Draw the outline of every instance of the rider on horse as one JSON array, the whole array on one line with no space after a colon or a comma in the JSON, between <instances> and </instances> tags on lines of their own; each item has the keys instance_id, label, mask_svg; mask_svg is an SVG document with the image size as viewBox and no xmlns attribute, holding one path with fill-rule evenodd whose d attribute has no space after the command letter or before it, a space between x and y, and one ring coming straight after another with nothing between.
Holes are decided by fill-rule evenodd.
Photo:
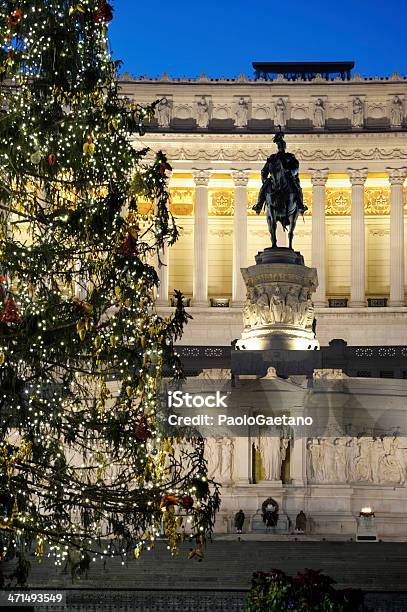
<instances>
[{"instance_id":1,"label":"rider on horse","mask_svg":"<svg viewBox=\"0 0 407 612\"><path fill-rule=\"evenodd\" d=\"M284 229L289 228L289 241L291 249L294 228L298 214L304 214L307 209L303 202L303 196L299 178L299 162L293 154L286 152L286 145L281 128L272 141L278 145L278 152L269 157L261 173L262 184L257 202L253 209L258 215L266 204L267 219L272 239L272 246L277 246L275 232L277 220L281 223Z\"/></svg>"}]
</instances>

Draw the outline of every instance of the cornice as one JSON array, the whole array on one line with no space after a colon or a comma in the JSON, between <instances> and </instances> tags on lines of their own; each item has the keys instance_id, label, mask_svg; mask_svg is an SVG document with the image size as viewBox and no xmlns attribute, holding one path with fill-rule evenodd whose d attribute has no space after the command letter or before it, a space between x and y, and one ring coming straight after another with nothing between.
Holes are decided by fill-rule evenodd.
<instances>
[{"instance_id":1,"label":"cornice","mask_svg":"<svg viewBox=\"0 0 407 612\"><path fill-rule=\"evenodd\" d=\"M206 144L204 146L212 146L218 144L226 145L226 144L247 146L251 146L255 143L271 143L274 148L272 141L274 133L270 131L269 133L205 133L207 134L188 132L147 132L142 138L138 137L133 139L135 143L161 143L164 147L164 143L172 144L182 142ZM362 141L370 142L375 141L392 141L399 140L407 145L407 130L387 132L349 131L340 133L293 133L287 132L284 137L289 148L291 144L300 143L304 143L314 144L332 141L336 142L341 141L349 142Z\"/></svg>"},{"instance_id":2,"label":"cornice","mask_svg":"<svg viewBox=\"0 0 407 612\"><path fill-rule=\"evenodd\" d=\"M246 162L264 161L274 149L272 142L269 146L245 148L229 147L212 148L208 147L204 148L180 147L174 148L170 147L166 147L166 153L171 160L184 161L248 161ZM376 147L367 149L355 148L314 149L298 148L291 148L290 151L301 161L325 161L334 160L343 161L366 160L403 160L407 159L407 146L404 148L382 148Z\"/></svg>"},{"instance_id":3,"label":"cornice","mask_svg":"<svg viewBox=\"0 0 407 612\"><path fill-rule=\"evenodd\" d=\"M380 84L384 85L398 83L407 83L407 76L402 76L395 72L390 76L386 76L362 77L359 73L355 73L350 80L343 80L339 77L334 79L328 80L318 76L311 81L298 79L294 81L286 79L281 75L272 80L258 79L251 78L243 74L233 78L211 78L203 74L196 78L180 77L182 78L172 78L166 73L156 78L145 76L139 76L133 77L128 72L118 79L122 85L158 85L193 86L230 86L234 87L244 85L259 87L289 86L294 88L319 86L328 87L336 86L347 87L354 85L363 86L375 84Z\"/></svg>"}]
</instances>

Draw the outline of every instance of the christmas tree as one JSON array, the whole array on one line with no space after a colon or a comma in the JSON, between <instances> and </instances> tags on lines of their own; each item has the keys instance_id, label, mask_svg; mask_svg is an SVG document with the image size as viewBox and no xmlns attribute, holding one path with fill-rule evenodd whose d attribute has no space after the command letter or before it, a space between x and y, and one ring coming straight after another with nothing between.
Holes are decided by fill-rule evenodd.
<instances>
[{"instance_id":1,"label":"christmas tree","mask_svg":"<svg viewBox=\"0 0 407 612\"><path fill-rule=\"evenodd\" d=\"M163 524L172 552L176 555L177 529L186 517L201 548L205 533L211 529L218 502L218 490L207 482L203 441L197 438L182 445L159 434L157 423L160 383L164 375L181 376L181 367L173 347L187 319L179 292L173 316L163 319L154 311L154 296L159 280L150 260L177 239L177 230L168 208L167 175L171 169L164 154L131 146L131 134L142 134L144 120L154 114L154 105L145 109L121 97L117 75L118 63L112 60L107 39L108 22L113 18L112 6L104 0L0 0L1 47L0 52L0 205L2 218L0 242L0 419L0 559L18 558L17 579L23 583L28 570L27 555L34 548L39 559L50 552L60 566L70 560L75 569L87 567L89 560L121 555L138 557L142 549L153 544ZM140 197L154 202L148 216L138 211Z\"/></svg>"}]
</instances>

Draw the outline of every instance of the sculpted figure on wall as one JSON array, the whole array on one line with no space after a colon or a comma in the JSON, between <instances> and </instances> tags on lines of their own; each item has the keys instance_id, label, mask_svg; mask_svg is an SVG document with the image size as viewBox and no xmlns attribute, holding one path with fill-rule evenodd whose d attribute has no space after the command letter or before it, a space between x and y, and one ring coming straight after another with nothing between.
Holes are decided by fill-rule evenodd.
<instances>
[{"instance_id":1,"label":"sculpted figure on wall","mask_svg":"<svg viewBox=\"0 0 407 612\"><path fill-rule=\"evenodd\" d=\"M289 439L284 438L282 439L277 436L266 436L260 438L259 445L258 447L261 454L264 471L264 480L272 481L281 480L281 474L282 462L284 461L289 443Z\"/></svg>"},{"instance_id":2,"label":"sculpted figure on wall","mask_svg":"<svg viewBox=\"0 0 407 612\"><path fill-rule=\"evenodd\" d=\"M307 442L307 469L308 479L313 482L324 483L335 482L348 483L357 482L377 484L405 484L407 469L407 442L405 438L393 437L374 438L369 436L359 438L343 437L335 439L331 438L313 439Z\"/></svg>"},{"instance_id":3,"label":"sculpted figure on wall","mask_svg":"<svg viewBox=\"0 0 407 612\"><path fill-rule=\"evenodd\" d=\"M323 128L325 125L325 116L326 116L324 104L323 100L320 98L318 98L315 103L314 112L314 126L317 128Z\"/></svg>"},{"instance_id":4,"label":"sculpted figure on wall","mask_svg":"<svg viewBox=\"0 0 407 612\"><path fill-rule=\"evenodd\" d=\"M215 480L226 484L232 482L233 476L234 448L234 440L227 437L221 438L207 438L205 441L205 457L208 463L208 477Z\"/></svg>"},{"instance_id":5,"label":"sculpted figure on wall","mask_svg":"<svg viewBox=\"0 0 407 612\"><path fill-rule=\"evenodd\" d=\"M207 128L209 124L209 105L207 100L205 96L202 96L197 102L197 126L200 128Z\"/></svg>"},{"instance_id":6,"label":"sculpted figure on wall","mask_svg":"<svg viewBox=\"0 0 407 612\"><path fill-rule=\"evenodd\" d=\"M404 116L403 102L399 96L395 95L392 100L390 112L390 122L393 127L398 127L403 124Z\"/></svg>"},{"instance_id":7,"label":"sculpted figure on wall","mask_svg":"<svg viewBox=\"0 0 407 612\"><path fill-rule=\"evenodd\" d=\"M217 480L219 478L221 467L221 440L216 438L207 438L205 441L205 458L208 464L208 478Z\"/></svg>"},{"instance_id":8,"label":"sculpted figure on wall","mask_svg":"<svg viewBox=\"0 0 407 612\"><path fill-rule=\"evenodd\" d=\"M276 103L275 106L275 119L274 121L275 125L279 126L284 127L286 122L286 106L283 99L279 98Z\"/></svg>"},{"instance_id":9,"label":"sculpted figure on wall","mask_svg":"<svg viewBox=\"0 0 407 612\"><path fill-rule=\"evenodd\" d=\"M170 126L171 116L171 104L167 97L163 97L159 102L156 108L156 119L157 117L159 127L163 127L167 128Z\"/></svg>"},{"instance_id":10,"label":"sculpted figure on wall","mask_svg":"<svg viewBox=\"0 0 407 612\"><path fill-rule=\"evenodd\" d=\"M242 97L240 97L237 107L235 115L236 116L235 121L235 126L238 128L243 128L247 126L248 120L249 106L247 101Z\"/></svg>"},{"instance_id":11,"label":"sculpted figure on wall","mask_svg":"<svg viewBox=\"0 0 407 612\"><path fill-rule=\"evenodd\" d=\"M228 483L232 482L233 474L234 445L233 440L227 437L223 437L221 441L221 454L220 477L220 481L224 483Z\"/></svg>"},{"instance_id":12,"label":"sculpted figure on wall","mask_svg":"<svg viewBox=\"0 0 407 612\"><path fill-rule=\"evenodd\" d=\"M362 101L358 96L353 99L352 118L352 127L363 127L364 123L364 105Z\"/></svg>"}]
</instances>

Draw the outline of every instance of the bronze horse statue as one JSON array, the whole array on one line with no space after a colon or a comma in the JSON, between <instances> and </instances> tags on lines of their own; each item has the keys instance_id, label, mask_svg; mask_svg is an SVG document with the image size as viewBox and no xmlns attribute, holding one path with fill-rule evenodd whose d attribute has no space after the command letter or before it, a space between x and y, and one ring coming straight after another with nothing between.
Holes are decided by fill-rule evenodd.
<instances>
[{"instance_id":1,"label":"bronze horse statue","mask_svg":"<svg viewBox=\"0 0 407 612\"><path fill-rule=\"evenodd\" d=\"M286 143L280 125L279 130L272 141L278 145L278 152L268 158L261 174L262 184L257 202L253 209L258 215L266 205L266 217L273 247L277 247L277 239L276 234L277 222L280 222L285 232L288 228L289 247L292 251L292 243L298 215L303 214L307 209L303 202L303 196L299 178L299 162L293 154L286 152Z\"/></svg>"}]
</instances>

